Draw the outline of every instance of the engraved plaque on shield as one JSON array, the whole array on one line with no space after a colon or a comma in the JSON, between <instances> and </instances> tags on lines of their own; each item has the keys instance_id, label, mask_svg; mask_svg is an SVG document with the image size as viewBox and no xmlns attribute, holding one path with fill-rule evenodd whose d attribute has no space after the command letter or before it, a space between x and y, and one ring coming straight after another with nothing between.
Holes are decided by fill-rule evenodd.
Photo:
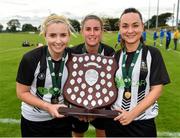
<instances>
[{"instance_id":1,"label":"engraved plaque on shield","mask_svg":"<svg viewBox=\"0 0 180 138\"><path fill-rule=\"evenodd\" d=\"M79 108L76 109L78 109L77 114L86 115L90 115L89 114L93 115L93 113L97 116L104 116L100 113L100 109L111 105L116 99L117 97L117 88L116 88L114 80L115 72L117 68L117 64L114 58L95 54L72 54L69 58L67 62L68 74L68 78L64 86L63 91L64 98L71 104ZM105 114L105 110L103 109L103 114ZM72 108L73 112L76 110ZM108 111L111 112L112 114L112 111ZM95 110L97 109L98 111Z\"/></svg>"}]
</instances>

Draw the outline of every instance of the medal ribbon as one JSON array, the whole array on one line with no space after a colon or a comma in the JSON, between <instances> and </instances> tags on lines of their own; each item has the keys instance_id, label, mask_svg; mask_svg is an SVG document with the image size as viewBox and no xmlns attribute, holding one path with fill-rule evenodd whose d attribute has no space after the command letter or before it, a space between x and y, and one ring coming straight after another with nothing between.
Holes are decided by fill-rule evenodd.
<instances>
[{"instance_id":1,"label":"medal ribbon","mask_svg":"<svg viewBox=\"0 0 180 138\"><path fill-rule=\"evenodd\" d=\"M62 77L64 66L65 58L67 53L66 50L65 50L61 59L59 62L60 62L60 67L58 72L58 76L56 78L55 70L55 66L53 67L52 59L50 54L48 50L47 51L47 55L48 63L50 71L52 81L53 89L52 95L56 97L57 97L60 92L61 87L61 83Z\"/></svg>"},{"instance_id":2,"label":"medal ribbon","mask_svg":"<svg viewBox=\"0 0 180 138\"><path fill-rule=\"evenodd\" d=\"M132 76L132 72L136 62L139 54L142 47L142 43L140 43L134 55L131 63L128 70L126 68L126 58L127 60L126 48L123 49L123 55L122 68L123 78L126 90L130 91L131 82Z\"/></svg>"}]
</instances>

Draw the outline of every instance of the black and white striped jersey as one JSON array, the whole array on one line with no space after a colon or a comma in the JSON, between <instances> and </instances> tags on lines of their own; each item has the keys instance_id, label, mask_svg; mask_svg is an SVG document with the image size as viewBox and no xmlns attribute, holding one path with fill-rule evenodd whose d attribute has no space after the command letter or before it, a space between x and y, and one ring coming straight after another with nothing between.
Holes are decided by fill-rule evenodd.
<instances>
[{"instance_id":1,"label":"black and white striped jersey","mask_svg":"<svg viewBox=\"0 0 180 138\"><path fill-rule=\"evenodd\" d=\"M143 46L138 57L133 69L132 74L130 92L131 90L131 96L129 99L125 99L123 95L124 95L125 90L123 81L122 70L121 65L122 67L123 51L123 50L118 51L115 56L116 59L119 67L116 73L116 78L118 78L119 82L121 82L118 88L118 97L115 103L113 104L112 109L117 108L122 108L128 111L132 110L149 92L150 91L150 87L153 86L161 84L166 85L164 84L170 83L170 80L161 54L159 50L156 48L149 46ZM157 101L138 117L134 120L141 120L153 118L157 116L158 112L158 106ZM142 65L147 63L146 67L147 71L146 76L144 80L140 80L142 71ZM127 55L126 66L128 67L132 60L133 56L135 52L128 53L127 51ZM144 49L147 48L147 54L145 55L146 63L142 62L143 49ZM140 87L144 85L144 89L140 88Z\"/></svg>"},{"instance_id":2,"label":"black and white striped jersey","mask_svg":"<svg viewBox=\"0 0 180 138\"><path fill-rule=\"evenodd\" d=\"M30 86L30 92L34 95L44 100L44 101L51 102L52 94L50 93L49 92L43 95L39 96L37 93L37 85L36 87L37 81L37 77L40 77L40 79L44 79L44 88L47 88L47 90L51 88L52 88L52 81L48 63L47 64L47 60L45 58L46 69L45 67L46 73L44 74L39 75L40 71L40 61L43 56L46 58L48 58L46 56L47 46L42 46L44 47L37 48L25 54L22 59L20 63L18 71L16 80L17 82L25 85ZM44 121L52 119L52 118L49 113L36 107L34 107L24 102L22 102L21 108L23 117L29 120L34 121ZM63 71L62 75L62 79L61 88L63 88L63 84L64 85L68 75L67 67L65 65ZM53 61L53 66L55 66L55 71L57 66L58 69L59 67L59 62ZM62 95L61 94L58 98L61 104L64 100ZM65 64L68 58L68 53L65 58ZM66 49L67 51L69 50L67 49Z\"/></svg>"}]
</instances>

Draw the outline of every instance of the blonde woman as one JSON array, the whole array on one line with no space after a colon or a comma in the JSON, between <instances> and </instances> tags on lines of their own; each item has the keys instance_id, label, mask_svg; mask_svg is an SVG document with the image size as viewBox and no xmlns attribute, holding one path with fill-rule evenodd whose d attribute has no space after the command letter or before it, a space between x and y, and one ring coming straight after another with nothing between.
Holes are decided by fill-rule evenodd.
<instances>
[{"instance_id":1,"label":"blonde woman","mask_svg":"<svg viewBox=\"0 0 180 138\"><path fill-rule=\"evenodd\" d=\"M71 122L69 118L62 115L57 112L59 107L64 107L64 101L62 95L62 89L65 82L68 74L67 69L65 64L67 60L69 52L68 48L67 48L70 37L70 33L71 26L68 21L65 17L53 14L47 17L43 23L41 33L44 37L46 41L47 45L42 47L37 48L25 54L22 59L20 63L17 75L16 82L16 86L17 96L22 102L21 111L22 109L21 125L21 129L22 137L71 137Z\"/></svg>"}]
</instances>

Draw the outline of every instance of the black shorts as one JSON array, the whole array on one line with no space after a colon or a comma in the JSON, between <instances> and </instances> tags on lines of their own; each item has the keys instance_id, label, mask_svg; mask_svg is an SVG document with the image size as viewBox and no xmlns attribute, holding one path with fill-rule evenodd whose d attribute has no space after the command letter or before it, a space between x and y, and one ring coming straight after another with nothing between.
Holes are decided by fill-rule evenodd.
<instances>
[{"instance_id":1,"label":"black shorts","mask_svg":"<svg viewBox=\"0 0 180 138\"><path fill-rule=\"evenodd\" d=\"M107 119L105 123L105 132L107 137L157 137L156 127L155 124L154 119L141 120L135 121L134 121L128 125L123 126L117 121L112 120L114 119Z\"/></svg>"},{"instance_id":2,"label":"black shorts","mask_svg":"<svg viewBox=\"0 0 180 138\"><path fill-rule=\"evenodd\" d=\"M83 133L87 131L89 126L89 123L87 122L81 121L77 118L76 117L72 117L72 131L79 133Z\"/></svg>"},{"instance_id":3,"label":"black shorts","mask_svg":"<svg viewBox=\"0 0 180 138\"><path fill-rule=\"evenodd\" d=\"M26 119L23 117L21 117L21 131L22 137L71 137L72 135L71 121L70 119L66 117L67 118L58 118L46 121L42 121L38 122L30 121Z\"/></svg>"},{"instance_id":4,"label":"black shorts","mask_svg":"<svg viewBox=\"0 0 180 138\"><path fill-rule=\"evenodd\" d=\"M107 118L97 118L91 122L89 123L92 124L95 128L103 130L106 129L104 127L104 123L106 119Z\"/></svg>"},{"instance_id":5,"label":"black shorts","mask_svg":"<svg viewBox=\"0 0 180 138\"><path fill-rule=\"evenodd\" d=\"M80 121L78 118L72 118L72 131L79 133L83 133L87 131L89 126L89 122ZM104 126L105 118L96 118L96 119L90 122L90 124L91 124L97 129L99 129L104 130Z\"/></svg>"}]
</instances>

